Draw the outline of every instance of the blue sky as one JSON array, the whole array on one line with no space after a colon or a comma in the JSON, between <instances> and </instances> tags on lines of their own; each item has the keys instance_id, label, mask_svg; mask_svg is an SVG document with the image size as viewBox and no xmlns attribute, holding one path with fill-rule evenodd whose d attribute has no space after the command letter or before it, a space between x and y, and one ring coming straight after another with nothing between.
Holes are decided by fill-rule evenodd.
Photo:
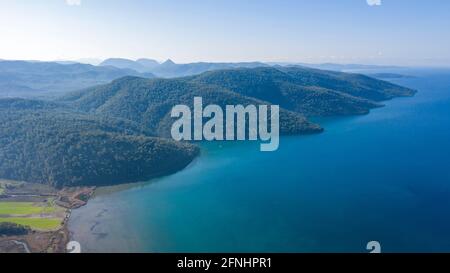
<instances>
[{"instance_id":1,"label":"blue sky","mask_svg":"<svg viewBox=\"0 0 450 273\"><path fill-rule=\"evenodd\" d=\"M36 59L43 60L120 57L134 59L143 57L156 59L161 61L171 57L175 62L208 61L266 61L360 63L411 65L450 65L450 1L434 0L368 0L376 2L380 1L381 5L368 5L367 0L229 0L29 0L0 0L0 59Z\"/></svg>"}]
</instances>

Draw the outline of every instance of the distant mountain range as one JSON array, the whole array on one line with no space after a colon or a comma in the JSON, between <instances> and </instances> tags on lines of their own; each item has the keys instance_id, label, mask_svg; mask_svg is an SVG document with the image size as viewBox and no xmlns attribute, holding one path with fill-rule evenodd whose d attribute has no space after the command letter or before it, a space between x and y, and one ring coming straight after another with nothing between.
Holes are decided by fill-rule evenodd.
<instances>
[{"instance_id":1,"label":"distant mountain range","mask_svg":"<svg viewBox=\"0 0 450 273\"><path fill-rule=\"evenodd\" d=\"M147 78L154 78L155 76L168 78L199 74L206 71L229 68L266 66L265 64L259 63L206 63L176 64L169 60L161 64L154 60L148 59L139 59L135 61L117 58L105 60L98 66L70 61L40 62L41 61L12 61L0 60L0 97L42 98L46 98L60 94L110 82L116 79L126 76L135 76Z\"/></svg>"},{"instance_id":2,"label":"distant mountain range","mask_svg":"<svg viewBox=\"0 0 450 273\"><path fill-rule=\"evenodd\" d=\"M289 67L303 67L342 72L353 72L367 74L376 74L372 71L390 69L397 69L402 68L397 66L383 65L349 64L325 63L317 64L289 62L247 62L225 63L203 62L180 64L178 64L169 59L162 63L156 61L151 59L139 59L135 61L127 59L115 58L104 60L100 65L105 66L112 66L125 69L132 69L141 72L149 72L158 77L169 78L196 75L209 71L226 69L243 68L268 67L270 66L274 67L278 66ZM387 79L393 77L385 77ZM379 75L382 76L383 72Z\"/></svg>"},{"instance_id":3,"label":"distant mountain range","mask_svg":"<svg viewBox=\"0 0 450 273\"><path fill-rule=\"evenodd\" d=\"M119 68L133 69L140 72L149 72L158 77L168 78L188 76L202 73L208 71L224 69L243 68L250 68L267 66L269 65L259 62L249 62L227 63L214 63L202 62L183 64L177 64L169 59L161 64L154 60L148 59L140 59L136 61L125 59L120 59L115 58L111 59L107 59L100 64L102 66L113 66Z\"/></svg>"},{"instance_id":4,"label":"distant mountain range","mask_svg":"<svg viewBox=\"0 0 450 273\"><path fill-rule=\"evenodd\" d=\"M126 76L155 77L150 73L142 73L129 69L124 69L108 66L95 66L87 64L73 63L63 64L55 62L8 61L0 61L0 97L27 97L51 95L72 91L100 84L108 83L115 79Z\"/></svg>"},{"instance_id":5,"label":"distant mountain range","mask_svg":"<svg viewBox=\"0 0 450 273\"><path fill-rule=\"evenodd\" d=\"M337 71L356 70L365 70L365 74L380 78L390 79L393 75L374 73L369 70L385 68L381 66L361 65L351 64L347 65L333 64L322 64L318 65L310 64L272 63L268 64L260 62L218 63L201 62L182 64L177 64L169 59L163 63L150 59L131 60L119 58L110 58L96 66L79 62L93 62L97 63L100 61L94 59L74 61L59 61L51 62L29 61L10 61L0 60L0 97L44 98L97 85L104 84L125 76L134 76L148 78L160 77L165 78L171 78L198 75L204 72L229 69L267 67L310 67Z\"/></svg>"},{"instance_id":6,"label":"distant mountain range","mask_svg":"<svg viewBox=\"0 0 450 273\"><path fill-rule=\"evenodd\" d=\"M123 69L131 69L140 72L149 72L155 67L160 65L157 61L149 59L140 59L136 61L126 59L118 58L111 58L106 60L105 60L98 65L103 66L110 66Z\"/></svg>"}]
</instances>

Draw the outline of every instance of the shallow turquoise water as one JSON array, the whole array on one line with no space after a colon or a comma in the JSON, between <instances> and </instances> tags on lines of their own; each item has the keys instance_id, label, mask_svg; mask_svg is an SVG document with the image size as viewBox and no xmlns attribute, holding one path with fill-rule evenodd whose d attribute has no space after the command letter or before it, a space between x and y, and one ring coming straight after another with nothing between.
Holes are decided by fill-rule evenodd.
<instances>
[{"instance_id":1,"label":"shallow turquoise water","mask_svg":"<svg viewBox=\"0 0 450 273\"><path fill-rule=\"evenodd\" d=\"M379 241L384 252L450 251L450 70L406 70L400 72L417 75L415 78L404 78L395 81L421 91L413 98L401 98L386 102L386 107L374 110L369 115L319 120L327 130L321 135L282 137L278 152L261 153L257 143L203 143L201 157L186 169L173 175L130 187L103 190L84 207L73 212L69 225L73 238L81 243L83 251L130 252L366 252L366 243L373 240Z\"/></svg>"}]
</instances>

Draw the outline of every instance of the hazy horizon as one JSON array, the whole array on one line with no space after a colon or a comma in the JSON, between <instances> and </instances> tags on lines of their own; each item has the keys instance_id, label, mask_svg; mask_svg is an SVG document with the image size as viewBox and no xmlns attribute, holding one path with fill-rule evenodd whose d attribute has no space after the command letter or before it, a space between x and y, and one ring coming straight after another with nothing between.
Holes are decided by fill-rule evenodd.
<instances>
[{"instance_id":1,"label":"hazy horizon","mask_svg":"<svg viewBox=\"0 0 450 273\"><path fill-rule=\"evenodd\" d=\"M177 0L132 1L69 0L15 1L1 0L0 5L0 59L15 60L61 61L66 60L121 58L131 59L148 58L161 62L170 59L177 63L204 62L281 62L318 64L325 63L413 66L450 66L450 18L447 13L450 8L450 2L437 1L399 0L286 1L281 4L275 1L213 1L197 0L188 2Z\"/></svg>"},{"instance_id":2,"label":"hazy horizon","mask_svg":"<svg viewBox=\"0 0 450 273\"><path fill-rule=\"evenodd\" d=\"M408 68L444 68L442 69L450 68L450 62L447 64L403 64L403 65L392 63L370 63L356 62L352 63L346 62L298 62L280 61L282 62L274 61L261 61L257 60L249 61L218 61L210 60L212 61L205 60L201 61L181 62L177 62L170 58L163 60L159 60L151 58L144 57L140 58L135 58L131 59L119 57L112 57L104 59L89 58L73 59L43 60L11 59L4 59L0 58L0 61L14 61L37 62L58 62L62 63L67 62L68 64L72 62L75 63L87 64L97 66L107 59L125 59L133 61L136 61L140 59L149 59L157 61L160 65L166 61L170 60L177 64L207 63L245 63L258 62L269 65L274 65L278 64L283 65L350 65L372 66L377 67Z\"/></svg>"}]
</instances>

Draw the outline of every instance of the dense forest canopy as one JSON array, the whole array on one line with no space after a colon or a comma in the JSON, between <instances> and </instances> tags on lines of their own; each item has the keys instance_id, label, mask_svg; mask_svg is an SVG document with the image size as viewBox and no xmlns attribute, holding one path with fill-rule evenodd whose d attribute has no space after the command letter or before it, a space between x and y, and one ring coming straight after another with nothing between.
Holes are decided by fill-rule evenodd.
<instances>
[{"instance_id":1,"label":"dense forest canopy","mask_svg":"<svg viewBox=\"0 0 450 273\"><path fill-rule=\"evenodd\" d=\"M176 142L170 139L170 130L173 120L170 116L171 107L180 104L192 106L194 97L202 97L204 105L248 105L275 104L280 105L280 134L305 134L321 132L322 128L307 119L312 116L364 114L374 107L381 107L380 101L400 96L410 96L414 94L413 90L362 75L328 71L299 67L281 67L238 68L210 71L198 75L172 79L153 79L131 76L127 76L105 84L73 92L53 101L14 99L0 99L0 178L44 183L58 187L81 185L104 185L140 181L153 177L174 172L186 166L199 154L199 148L193 143ZM141 60L141 65L156 65L150 60ZM165 66L175 65L169 62ZM125 65L131 64L121 61Z\"/></svg>"},{"instance_id":2,"label":"dense forest canopy","mask_svg":"<svg viewBox=\"0 0 450 273\"><path fill-rule=\"evenodd\" d=\"M53 108L53 104L48 108L33 109L32 105L41 105L42 102L9 99L10 108L6 102L0 100L0 178L50 184L57 187L81 185L107 185L128 182L134 182L160 175L168 174L182 168L191 162L199 152L198 148L190 144L176 142L171 140L152 137L138 125L130 121L109 117L88 115L60 108ZM17 106L27 104L32 110L20 110Z\"/></svg>"},{"instance_id":3,"label":"dense forest canopy","mask_svg":"<svg viewBox=\"0 0 450 273\"><path fill-rule=\"evenodd\" d=\"M159 79L151 80L133 77L126 77L107 85L96 87L69 95L63 98L62 101L75 108L86 112L123 118L134 121L163 137L170 137L170 128L173 121L170 117L170 112L173 106L180 104L192 106L194 97L202 97L204 105L215 104L224 107L228 105L270 104L272 103L238 94L221 87L193 82L183 79ZM318 126L308 121L301 114L281 108L280 113L280 129L282 134L314 133L323 130Z\"/></svg>"}]
</instances>

